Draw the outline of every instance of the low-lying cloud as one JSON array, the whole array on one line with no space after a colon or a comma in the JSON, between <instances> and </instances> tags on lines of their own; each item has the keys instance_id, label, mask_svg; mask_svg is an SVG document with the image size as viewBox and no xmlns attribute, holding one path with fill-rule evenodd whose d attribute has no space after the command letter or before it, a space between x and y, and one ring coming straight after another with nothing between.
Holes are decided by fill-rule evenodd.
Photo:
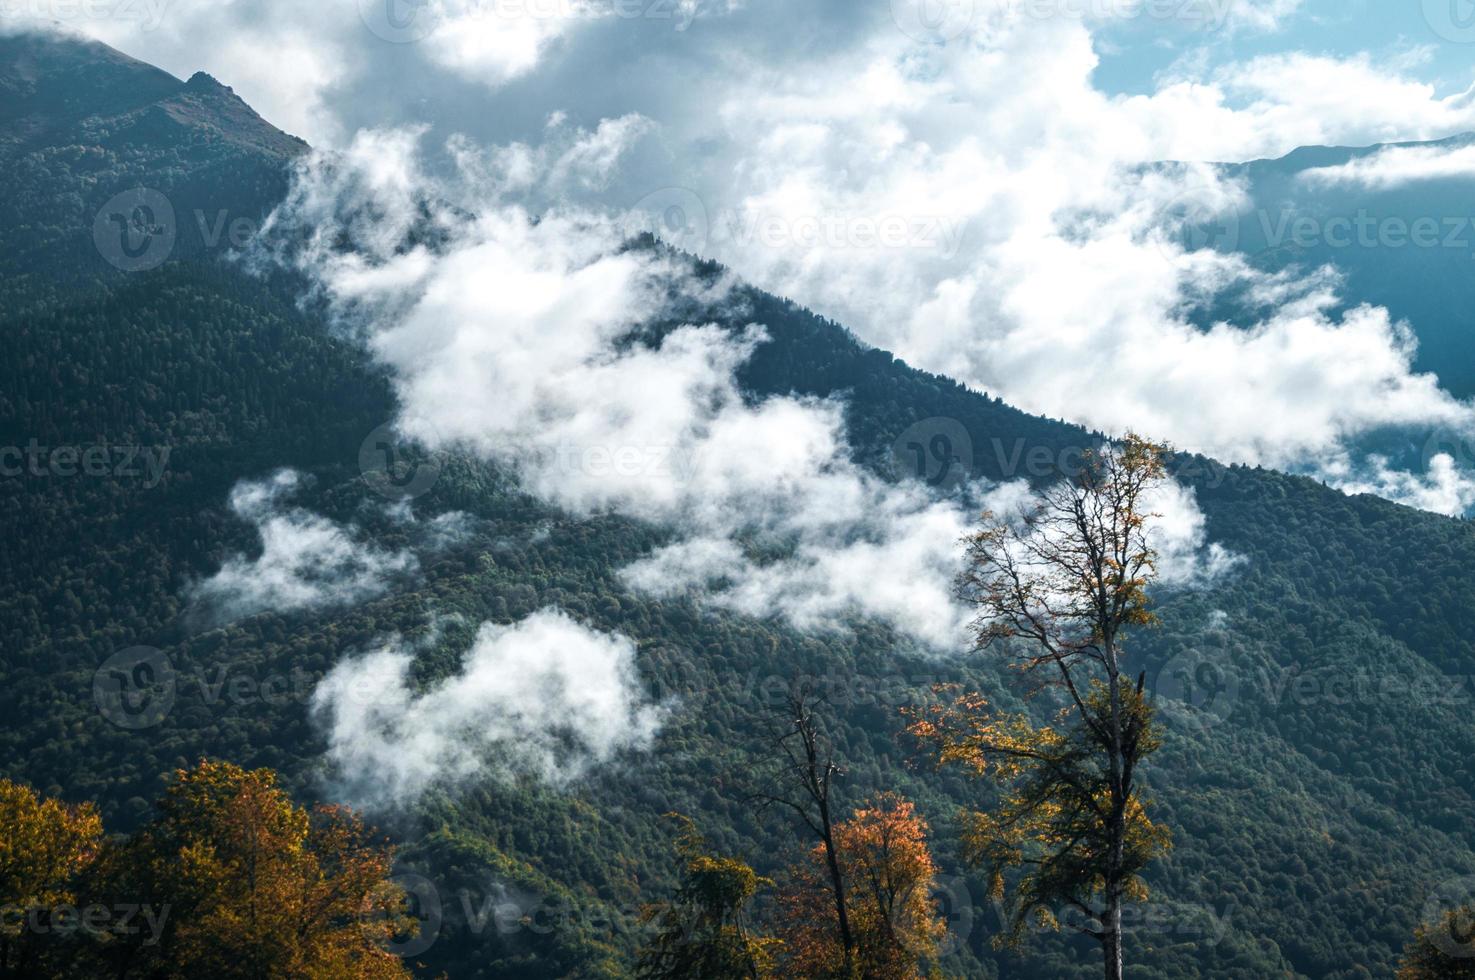
<instances>
[{"instance_id":1,"label":"low-lying cloud","mask_svg":"<svg viewBox=\"0 0 1475 980\"><path fill-rule=\"evenodd\" d=\"M1368 155L1358 157L1344 164L1307 170L1300 176L1313 186L1353 185L1376 190L1384 190L1418 182L1446 179L1475 177L1475 145L1455 146L1420 146L1390 147Z\"/></svg>"},{"instance_id":2,"label":"low-lying cloud","mask_svg":"<svg viewBox=\"0 0 1475 980\"><path fill-rule=\"evenodd\" d=\"M456 178L433 180L422 167L418 132L363 133L345 155L321 156L306 164L287 203L269 222L266 239L302 245L281 256L312 276L339 316L394 373L406 434L436 448L465 450L515 471L526 489L576 515L618 512L677 529L678 539L624 570L628 585L664 596L697 590L715 602L757 616L782 615L800 627L836 626L854 618L878 618L923 643L945 648L957 643L964 619L951 595L961 537L991 495L1017 495L1019 488L966 487L944 500L917 483L890 484L853 462L839 401L789 396L752 401L739 388L735 372L767 338L761 323L733 331L700 318L732 302L725 282L700 279L684 258L629 246L623 225L601 215L556 206L536 215L511 199L525 171L487 162L506 160L507 150L479 151L453 138ZM680 310L700 312L658 335L647 326ZM1184 531L1185 559L1204 546L1200 526ZM559 174L545 170L540 187L551 196Z\"/></svg>"},{"instance_id":3,"label":"low-lying cloud","mask_svg":"<svg viewBox=\"0 0 1475 980\"><path fill-rule=\"evenodd\" d=\"M409 804L433 787L452 787L465 780L530 775L560 786L623 753L649 748L659 727L662 709L646 700L637 676L634 642L620 635L595 632L558 611L546 608L513 625L482 624L457 672L420 689L410 678L416 650L396 637L372 652L338 663L313 693L313 711L329 737L328 759L341 797L361 806L379 807Z\"/></svg>"},{"instance_id":4,"label":"low-lying cloud","mask_svg":"<svg viewBox=\"0 0 1475 980\"><path fill-rule=\"evenodd\" d=\"M351 604L385 592L396 578L418 570L418 562L412 553L381 550L363 539L357 530L286 502L303 485L304 477L294 470L284 469L265 479L239 482L230 494L229 506L236 516L256 526L262 552L254 559L242 553L229 556L217 573L192 585L187 591L195 616L210 623L227 622L265 612L284 612Z\"/></svg>"}]
</instances>

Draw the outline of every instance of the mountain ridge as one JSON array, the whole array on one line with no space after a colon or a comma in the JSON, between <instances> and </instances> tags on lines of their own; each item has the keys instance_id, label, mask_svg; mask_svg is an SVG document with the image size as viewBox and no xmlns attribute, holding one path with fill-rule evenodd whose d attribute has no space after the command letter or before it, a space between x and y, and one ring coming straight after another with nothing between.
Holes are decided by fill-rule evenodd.
<instances>
[{"instance_id":1,"label":"mountain ridge","mask_svg":"<svg viewBox=\"0 0 1475 980\"><path fill-rule=\"evenodd\" d=\"M147 490L122 480L0 480L0 652L9 682L0 691L5 772L71 799L98 799L112 829L136 825L165 770L206 753L279 769L300 798L320 797L322 740L302 697L222 703L198 679L316 676L391 632L424 637L427 621L447 621L415 668L427 681L454 670L471 623L513 621L549 604L635 643L650 691L675 699L655 754L626 760L565 795L534 784L492 781L434 794L418 809L385 821L403 847L402 868L433 881L448 908L438 942L421 957L425 975L488 977L618 976L633 937L601 926L670 887L670 846L658 817L673 808L693 814L724 852L749 855L769 874L794 847L793 835L742 807L740 788L765 717L751 679L816 677L871 693L836 705L836 728L849 764L848 794L893 787L917 799L932 821L945 871L971 905L952 967L973 977L1094 977L1089 948L1048 937L1024 954L992 951L987 884L957 862L955 808L979 803L965 783L902 764L895 710L939 680L981 686L1014 704L1007 677L984 660L921 658L874 622L816 634L706 606L689 597L653 600L624 588L617 570L666 540L667 530L611 514L579 520L526 496L497 468L453 454L418 510L472 514L477 529L465 545L424 560L423 581L348 608L264 613L200 633L185 623L185 586L259 545L225 503L235 481L294 466L316 478L302 506L363 528L386 547L403 547L410 532L387 517L359 471L361 444L397 410L388 380L363 349L333 332L289 283L247 277L219 251L180 247L158 266L124 274L101 260L92 241L93 211L120 187L159 186L189 209L258 215L281 199L284 160L244 142L206 143L220 152L177 162L174 127L131 128L141 161L101 150L97 193L56 217L47 247L20 253L0 317L0 445L85 446L101 442L173 448L161 482ZM1179 846L1150 876L1172 928L1141 938L1137 976L1150 980L1257 980L1270 975L1342 980L1387 974L1435 885L1475 870L1474 724L1466 702L1375 694L1344 703L1343 682L1388 672L1451 694L1475 669L1475 544L1468 524L1254 467L1203 465L1178 471L1202 505L1209 535L1244 558L1233 579L1210 594L1164 593L1161 630L1143 636L1133 655L1153 682L1207 651L1235 682L1231 713L1174 729L1148 778ZM761 321L771 334L738 373L747 394L841 397L856 457L878 473L890 472L890 448L911 425L951 418L971 439L974 477L1018 477L1008 459L1038 449L1052 459L1097 441L1086 429L1030 415L946 378L921 372L793 303L743 285L739 302L711 317L730 330ZM97 665L136 643L166 652L181 682L167 723L138 732L113 727L90 700ZM536 895L521 911L555 909L548 929L480 929L458 910L463 888L474 897ZM15 171L24 200L57 201L76 193L77 173L36 164ZM52 285L83 261L101 270L83 289ZM1173 912L1212 910L1222 933ZM238 173L274 175L246 188L225 182ZM4 240L37 238L0 217Z\"/></svg>"}]
</instances>

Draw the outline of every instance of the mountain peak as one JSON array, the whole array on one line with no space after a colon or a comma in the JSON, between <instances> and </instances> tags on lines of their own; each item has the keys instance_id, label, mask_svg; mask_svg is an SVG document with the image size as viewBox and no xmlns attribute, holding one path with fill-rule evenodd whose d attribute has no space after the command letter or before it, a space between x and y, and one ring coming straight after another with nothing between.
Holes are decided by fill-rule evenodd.
<instances>
[{"instance_id":1,"label":"mountain peak","mask_svg":"<svg viewBox=\"0 0 1475 980\"><path fill-rule=\"evenodd\" d=\"M234 90L229 86L223 84L207 72L197 70L188 80L185 85L186 89L194 91L209 92L222 91L226 93L234 94Z\"/></svg>"},{"instance_id":2,"label":"mountain peak","mask_svg":"<svg viewBox=\"0 0 1475 980\"><path fill-rule=\"evenodd\" d=\"M0 124L0 153L46 143L74 145L144 145L156 148L199 140L229 143L272 158L288 158L302 152L306 144L268 124L229 87L204 71L197 72L186 82L93 40L54 33L25 33L0 38Z\"/></svg>"}]
</instances>

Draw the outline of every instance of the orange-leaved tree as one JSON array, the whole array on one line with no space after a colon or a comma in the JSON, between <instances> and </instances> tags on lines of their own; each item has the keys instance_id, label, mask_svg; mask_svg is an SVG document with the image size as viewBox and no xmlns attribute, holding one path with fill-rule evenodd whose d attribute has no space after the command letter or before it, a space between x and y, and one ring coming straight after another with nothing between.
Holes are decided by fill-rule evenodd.
<instances>
[{"instance_id":1,"label":"orange-leaved tree","mask_svg":"<svg viewBox=\"0 0 1475 980\"><path fill-rule=\"evenodd\" d=\"M930 894L937 869L927 846L928 827L911 803L893 794L884 794L858 808L850 819L835 826L834 839L845 886L846 906L854 948L849 965L834 924L833 890L829 882L829 863L822 844L817 844L794 870L780 900L790 967L795 975L807 977L855 977L870 980L903 980L921 976L922 966L934 960L946 927Z\"/></svg>"},{"instance_id":2,"label":"orange-leaved tree","mask_svg":"<svg viewBox=\"0 0 1475 980\"><path fill-rule=\"evenodd\" d=\"M319 807L311 812L295 805L268 769L247 771L226 762L203 761L193 769L177 771L159 806L160 818L110 856L101 888L120 896L147 897L170 908L169 922L161 941L141 940L110 951L114 960L124 959L142 974L175 977L398 978L410 976L402 962L383 947L414 922L405 915L405 894L389 880L392 849L371 834L354 814L340 807Z\"/></svg>"},{"instance_id":3,"label":"orange-leaved tree","mask_svg":"<svg viewBox=\"0 0 1475 980\"><path fill-rule=\"evenodd\" d=\"M1412 941L1405 950L1396 980L1475 980L1475 906L1468 905L1446 911L1432 921L1419 926Z\"/></svg>"},{"instance_id":4,"label":"orange-leaved tree","mask_svg":"<svg viewBox=\"0 0 1475 980\"><path fill-rule=\"evenodd\" d=\"M29 975L34 949L26 940L38 929L46 929L52 913L61 907L74 907L76 880L96 856L101 840L101 820L91 804L73 806L39 796L31 787L0 779L0 909L0 975Z\"/></svg>"}]
</instances>

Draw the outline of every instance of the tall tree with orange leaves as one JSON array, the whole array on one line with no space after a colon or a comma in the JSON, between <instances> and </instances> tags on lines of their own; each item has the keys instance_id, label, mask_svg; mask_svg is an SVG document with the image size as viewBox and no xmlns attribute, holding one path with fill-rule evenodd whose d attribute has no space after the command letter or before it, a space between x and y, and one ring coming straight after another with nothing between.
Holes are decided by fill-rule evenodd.
<instances>
[{"instance_id":1,"label":"tall tree with orange leaves","mask_svg":"<svg viewBox=\"0 0 1475 980\"><path fill-rule=\"evenodd\" d=\"M1121 444L1087 454L1080 474L1047 490L1016 516L984 514L983 526L967 540L967 563L958 583L958 596L977 610L972 629L978 649L1000 648L1014 666L1059 690L1065 705L1055 726L1038 726L1028 717L997 712L980 695L966 695L912 716L911 732L932 746L943 763L959 764L1001 785L1004 799L994 812L972 814L964 833L970 856L992 872L995 895L1011 908L1010 940L1017 941L1028 922L1058 926L1063 915L1102 945L1106 980L1122 980L1124 958L1122 916L1124 904L1146 898L1142 869L1169 846L1168 833L1151 821L1139 787L1139 767L1161 742L1140 674L1134 682L1125 662L1128 632L1154 624L1147 589L1156 576L1157 556L1151 544L1151 497L1165 478L1165 448L1129 434ZM1016 886L1006 896L1006 879Z\"/></svg>"},{"instance_id":2,"label":"tall tree with orange leaves","mask_svg":"<svg viewBox=\"0 0 1475 980\"><path fill-rule=\"evenodd\" d=\"M836 826L834 837L845 883L846 907L855 950L849 965L835 928L827 858L822 845L816 845L791 875L789 884L780 898L790 970L798 976L820 978L863 978L867 980L906 980L921 976L922 965L933 960L946 928L930 893L937 870L927 845L928 826L911 803L893 794L885 794L859 808L850 819Z\"/></svg>"}]
</instances>

